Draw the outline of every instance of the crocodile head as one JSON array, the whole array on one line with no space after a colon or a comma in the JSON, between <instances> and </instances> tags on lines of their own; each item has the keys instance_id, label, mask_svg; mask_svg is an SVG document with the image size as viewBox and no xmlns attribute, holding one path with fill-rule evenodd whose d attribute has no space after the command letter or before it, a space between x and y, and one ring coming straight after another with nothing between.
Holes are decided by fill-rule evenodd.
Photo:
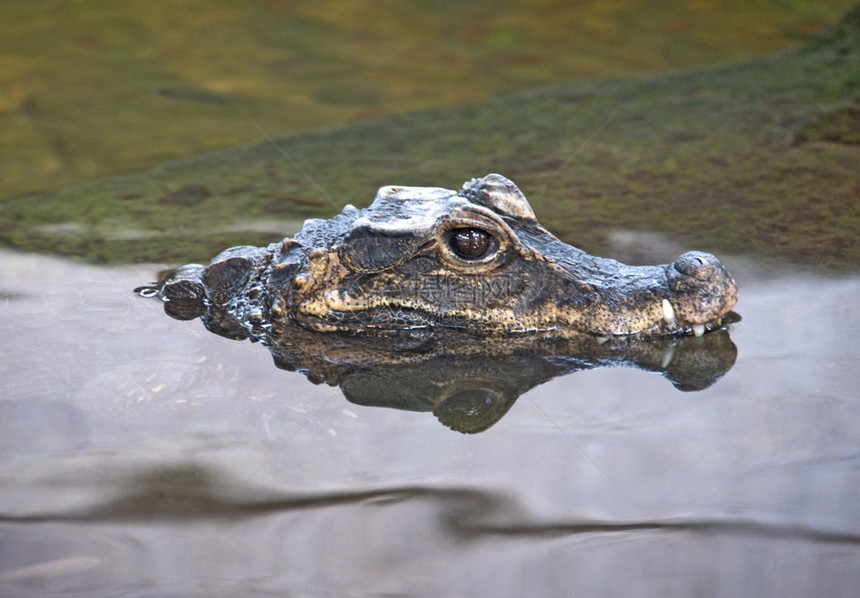
<instances>
[{"instance_id":1,"label":"crocodile head","mask_svg":"<svg viewBox=\"0 0 860 598\"><path fill-rule=\"evenodd\" d=\"M466 183L460 191L437 188L387 186L380 189L371 207L361 210L349 206L331 220L309 220L295 237L265 248L236 247L215 258L208 267L192 268L192 275L167 281L162 290L163 298L171 299L170 285L178 280L184 296L204 297L206 304L229 308L239 327L272 326L287 322L322 331L362 331L446 327L491 334L552 330L562 334L666 336L700 334L718 327L737 299L737 285L715 256L697 251L683 254L670 264L654 266L627 266L615 260L597 257L564 243L540 226L526 198L512 182L496 173Z\"/></svg>"},{"instance_id":2,"label":"crocodile head","mask_svg":"<svg viewBox=\"0 0 860 598\"><path fill-rule=\"evenodd\" d=\"M562 242L539 225L526 198L512 182L497 174L467 182L461 190L389 186L380 189L371 207L361 211L348 207L340 217L343 222L311 221L297 237L287 259L295 272L277 303L288 315L319 329L398 328L440 326L496 332L556 329L590 333L601 336L636 334L655 336L701 333L716 326L737 301L737 287L731 276L714 256L699 252L686 253L669 265L634 267L609 259L595 257Z\"/></svg>"}]
</instances>

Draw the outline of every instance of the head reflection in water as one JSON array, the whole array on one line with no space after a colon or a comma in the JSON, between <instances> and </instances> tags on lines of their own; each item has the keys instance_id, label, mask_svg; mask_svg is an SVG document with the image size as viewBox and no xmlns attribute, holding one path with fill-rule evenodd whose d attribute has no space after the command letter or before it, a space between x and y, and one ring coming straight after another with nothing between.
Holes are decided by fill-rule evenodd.
<instances>
[{"instance_id":1,"label":"head reflection in water","mask_svg":"<svg viewBox=\"0 0 860 598\"><path fill-rule=\"evenodd\" d=\"M641 339L623 336L607 338L584 334L560 337L544 332L523 333L500 337L477 335L452 329L387 331L357 335L348 333L322 333L294 325L248 329L238 324L231 312L203 305L201 300L190 301L164 301L165 312L179 320L200 317L209 331L235 340L252 339L268 346L278 368L305 373L311 382L339 386L347 399L356 404L422 412L431 411L447 428L464 433L480 433L495 424L522 394L540 383L577 371L605 367L629 367L662 374L680 391L699 391L713 384L733 366L738 352L726 329L715 330L700 337L673 337L657 339ZM140 290L142 295L158 296L157 288Z\"/></svg>"},{"instance_id":2,"label":"head reflection in water","mask_svg":"<svg viewBox=\"0 0 860 598\"><path fill-rule=\"evenodd\" d=\"M141 292L162 299L166 313L181 320L200 317L210 331L229 338L258 340L269 347L279 368L305 371L311 380L340 386L349 400L357 403L433 412L445 426L463 432L479 432L493 425L525 390L556 376L581 369L620 365L661 372L680 390L698 390L711 384L733 364L737 352L724 327L738 298L736 282L715 256L701 252L686 252L669 265L628 266L614 260L595 257L562 242L540 226L526 198L509 179L493 174L467 182L459 192L435 187L382 187L371 206L361 211L349 205L331 220L307 220L297 236L265 247L233 247L216 256L208 266L191 264L165 274L159 284Z\"/></svg>"}]
</instances>

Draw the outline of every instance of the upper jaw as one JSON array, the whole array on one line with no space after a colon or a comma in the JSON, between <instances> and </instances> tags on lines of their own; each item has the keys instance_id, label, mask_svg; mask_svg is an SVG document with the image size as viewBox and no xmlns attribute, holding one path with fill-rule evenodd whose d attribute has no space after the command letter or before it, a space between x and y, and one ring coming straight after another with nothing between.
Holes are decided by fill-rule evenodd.
<instances>
[{"instance_id":1,"label":"upper jaw","mask_svg":"<svg viewBox=\"0 0 860 598\"><path fill-rule=\"evenodd\" d=\"M708 332L722 328L725 322L725 317L730 311L730 306L706 319L702 318L696 321L682 319L679 315L680 310L676 298L664 297L657 299L658 295L651 299L649 305L643 306L642 311L632 314L620 313L618 318L611 321L605 321L594 329L593 333L598 336L633 336L641 338L657 338L677 336L694 336L699 337Z\"/></svg>"},{"instance_id":2,"label":"upper jaw","mask_svg":"<svg viewBox=\"0 0 860 598\"><path fill-rule=\"evenodd\" d=\"M725 317L736 303L738 294L736 283L724 266L712 255L700 252L689 252L681 256L672 263L661 266L627 266L616 261L596 258L576 262L579 267L565 269L565 278L574 283L571 290L569 319L573 327L588 331L598 336L638 336L644 338L675 336L700 336L707 332L722 327Z\"/></svg>"}]
</instances>

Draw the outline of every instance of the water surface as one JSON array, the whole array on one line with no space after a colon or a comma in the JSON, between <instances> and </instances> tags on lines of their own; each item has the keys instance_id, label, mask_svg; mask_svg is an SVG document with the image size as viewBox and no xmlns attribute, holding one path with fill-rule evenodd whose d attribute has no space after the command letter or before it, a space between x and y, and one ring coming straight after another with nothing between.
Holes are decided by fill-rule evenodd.
<instances>
[{"instance_id":1,"label":"water surface","mask_svg":"<svg viewBox=\"0 0 860 598\"><path fill-rule=\"evenodd\" d=\"M362 596L564 595L643 596L851 596L860 582L860 460L854 423L860 415L856 303L860 278L828 278L730 257L725 261L741 282L740 321L731 328L739 359L725 377L703 392L681 393L660 376L632 369L604 369L564 375L529 391L488 432L465 436L441 426L431 414L361 406L347 402L336 388L312 385L300 374L277 370L265 348L214 336L197 323L168 319L157 304L135 297L129 289L151 277L157 265L99 268L28 254L4 253L0 262L3 396L0 406L0 592L4 596L132 596L217 595Z\"/></svg>"}]
</instances>

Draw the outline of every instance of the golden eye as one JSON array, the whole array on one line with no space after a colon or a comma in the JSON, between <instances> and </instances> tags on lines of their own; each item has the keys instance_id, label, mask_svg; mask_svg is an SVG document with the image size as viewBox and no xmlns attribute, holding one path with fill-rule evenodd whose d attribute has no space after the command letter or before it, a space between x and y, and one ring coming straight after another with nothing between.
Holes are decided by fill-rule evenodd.
<instances>
[{"instance_id":1,"label":"golden eye","mask_svg":"<svg viewBox=\"0 0 860 598\"><path fill-rule=\"evenodd\" d=\"M495 239L488 233L482 230L474 228L459 228L453 230L449 240L449 245L452 251L459 257L464 260L478 260L486 256L491 249L496 245Z\"/></svg>"}]
</instances>

